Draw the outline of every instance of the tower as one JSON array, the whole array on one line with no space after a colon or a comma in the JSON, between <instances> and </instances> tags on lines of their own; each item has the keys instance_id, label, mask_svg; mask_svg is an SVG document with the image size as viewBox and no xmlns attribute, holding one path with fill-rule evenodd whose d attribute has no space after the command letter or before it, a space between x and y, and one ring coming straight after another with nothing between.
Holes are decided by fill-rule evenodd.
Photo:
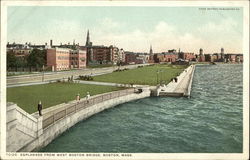
<instances>
[{"instance_id":1,"label":"tower","mask_svg":"<svg viewBox=\"0 0 250 160\"><path fill-rule=\"evenodd\" d=\"M50 42L50 47L52 48L53 43L51 39Z\"/></svg>"},{"instance_id":2,"label":"tower","mask_svg":"<svg viewBox=\"0 0 250 160\"><path fill-rule=\"evenodd\" d=\"M221 58L224 62L224 48L221 48Z\"/></svg>"},{"instance_id":3,"label":"tower","mask_svg":"<svg viewBox=\"0 0 250 160\"><path fill-rule=\"evenodd\" d=\"M178 54L178 59L182 58L181 51L179 47Z\"/></svg>"},{"instance_id":4,"label":"tower","mask_svg":"<svg viewBox=\"0 0 250 160\"><path fill-rule=\"evenodd\" d=\"M151 46L150 44L150 51L149 53L152 57L153 55L152 44Z\"/></svg>"},{"instance_id":5,"label":"tower","mask_svg":"<svg viewBox=\"0 0 250 160\"><path fill-rule=\"evenodd\" d=\"M91 46L91 44L89 34L89 29L87 32L86 44L84 45L88 47L89 46Z\"/></svg>"},{"instance_id":6,"label":"tower","mask_svg":"<svg viewBox=\"0 0 250 160\"><path fill-rule=\"evenodd\" d=\"M203 50L204 49L200 48L199 53L200 56L204 55L203 54Z\"/></svg>"},{"instance_id":7,"label":"tower","mask_svg":"<svg viewBox=\"0 0 250 160\"><path fill-rule=\"evenodd\" d=\"M87 50L87 54L86 52L87 56L86 54L87 58L87 64L88 66L93 59L93 55L92 42L90 42L89 30L88 29L87 34L86 42L85 46Z\"/></svg>"}]
</instances>

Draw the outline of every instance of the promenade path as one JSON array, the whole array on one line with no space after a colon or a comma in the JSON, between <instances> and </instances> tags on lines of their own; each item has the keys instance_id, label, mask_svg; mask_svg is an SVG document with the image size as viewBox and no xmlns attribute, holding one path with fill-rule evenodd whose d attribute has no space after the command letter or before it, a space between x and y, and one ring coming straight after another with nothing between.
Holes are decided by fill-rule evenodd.
<instances>
[{"instance_id":1,"label":"promenade path","mask_svg":"<svg viewBox=\"0 0 250 160\"><path fill-rule=\"evenodd\" d=\"M123 87L144 87L149 85L135 85L131 86L130 84L126 84L116 83L106 82L90 81L78 80L74 80L74 83L88 84L93 85L101 85L108 86ZM17 87L26 86L36 85L47 84L52 82L56 82L56 80L52 80L50 81L40 82L36 82L16 84L8 85L7 88Z\"/></svg>"},{"instance_id":2,"label":"promenade path","mask_svg":"<svg viewBox=\"0 0 250 160\"><path fill-rule=\"evenodd\" d=\"M157 88L157 96L190 96L192 81L195 68L195 65L191 65L180 74L177 78L177 82L173 81L171 81L166 87L165 85L159 86Z\"/></svg>"},{"instance_id":3,"label":"promenade path","mask_svg":"<svg viewBox=\"0 0 250 160\"><path fill-rule=\"evenodd\" d=\"M110 73L119 68L118 66L111 66L113 67L97 68L89 68L76 70L68 71L55 72L45 73L32 74L28 75L11 76L7 77L7 86L15 85L20 84L34 83L50 81L59 79L63 79L63 78L67 79L67 78L72 76L87 75L92 75L92 76ZM133 69L139 67L137 66L146 65L150 65L148 64L141 64L137 65L131 65L121 66L120 69L128 68L129 69Z\"/></svg>"}]
</instances>

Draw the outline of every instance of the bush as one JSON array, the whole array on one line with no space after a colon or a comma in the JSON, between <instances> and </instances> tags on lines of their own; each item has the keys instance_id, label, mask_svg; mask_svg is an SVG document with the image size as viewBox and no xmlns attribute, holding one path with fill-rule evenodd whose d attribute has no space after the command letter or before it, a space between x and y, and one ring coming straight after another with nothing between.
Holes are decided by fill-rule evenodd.
<instances>
[{"instance_id":1,"label":"bush","mask_svg":"<svg viewBox=\"0 0 250 160\"><path fill-rule=\"evenodd\" d=\"M125 69L119 69L112 71L115 72L119 72L129 70L128 68L123 68Z\"/></svg>"},{"instance_id":2,"label":"bush","mask_svg":"<svg viewBox=\"0 0 250 160\"><path fill-rule=\"evenodd\" d=\"M93 80L93 76L86 75L82 76L84 75L81 76L81 74L78 79L80 80L84 80L91 81Z\"/></svg>"}]
</instances>

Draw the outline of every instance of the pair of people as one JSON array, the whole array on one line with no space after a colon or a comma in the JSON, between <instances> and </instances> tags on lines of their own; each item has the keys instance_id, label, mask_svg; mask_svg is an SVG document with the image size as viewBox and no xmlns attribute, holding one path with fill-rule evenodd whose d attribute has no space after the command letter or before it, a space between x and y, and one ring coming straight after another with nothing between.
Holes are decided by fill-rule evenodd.
<instances>
[{"instance_id":1,"label":"pair of people","mask_svg":"<svg viewBox=\"0 0 250 160\"><path fill-rule=\"evenodd\" d=\"M90 97L90 96L89 92L87 92L86 99L88 103L90 101L88 101ZM78 101L80 101L80 94L78 92L76 99Z\"/></svg>"},{"instance_id":2,"label":"pair of people","mask_svg":"<svg viewBox=\"0 0 250 160\"><path fill-rule=\"evenodd\" d=\"M178 82L178 78L176 77L171 79L172 82L176 82L177 83Z\"/></svg>"}]
</instances>

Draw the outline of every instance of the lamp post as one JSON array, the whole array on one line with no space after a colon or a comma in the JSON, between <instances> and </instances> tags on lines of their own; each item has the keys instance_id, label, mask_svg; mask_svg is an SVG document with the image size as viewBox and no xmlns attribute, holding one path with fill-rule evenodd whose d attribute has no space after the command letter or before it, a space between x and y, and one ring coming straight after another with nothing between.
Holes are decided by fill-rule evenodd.
<instances>
[{"instance_id":1,"label":"lamp post","mask_svg":"<svg viewBox=\"0 0 250 160\"><path fill-rule=\"evenodd\" d=\"M157 70L156 74L157 72L157 86L158 84L158 80L159 70Z\"/></svg>"},{"instance_id":2,"label":"lamp post","mask_svg":"<svg viewBox=\"0 0 250 160\"><path fill-rule=\"evenodd\" d=\"M44 80L44 66L43 64L42 71L43 71L42 76L42 83Z\"/></svg>"},{"instance_id":3,"label":"lamp post","mask_svg":"<svg viewBox=\"0 0 250 160\"><path fill-rule=\"evenodd\" d=\"M161 83L162 83L164 78L162 78L162 73L163 75L164 70L161 70Z\"/></svg>"},{"instance_id":4,"label":"lamp post","mask_svg":"<svg viewBox=\"0 0 250 160\"><path fill-rule=\"evenodd\" d=\"M164 71L160 70L160 85L162 82L162 72Z\"/></svg>"}]
</instances>

